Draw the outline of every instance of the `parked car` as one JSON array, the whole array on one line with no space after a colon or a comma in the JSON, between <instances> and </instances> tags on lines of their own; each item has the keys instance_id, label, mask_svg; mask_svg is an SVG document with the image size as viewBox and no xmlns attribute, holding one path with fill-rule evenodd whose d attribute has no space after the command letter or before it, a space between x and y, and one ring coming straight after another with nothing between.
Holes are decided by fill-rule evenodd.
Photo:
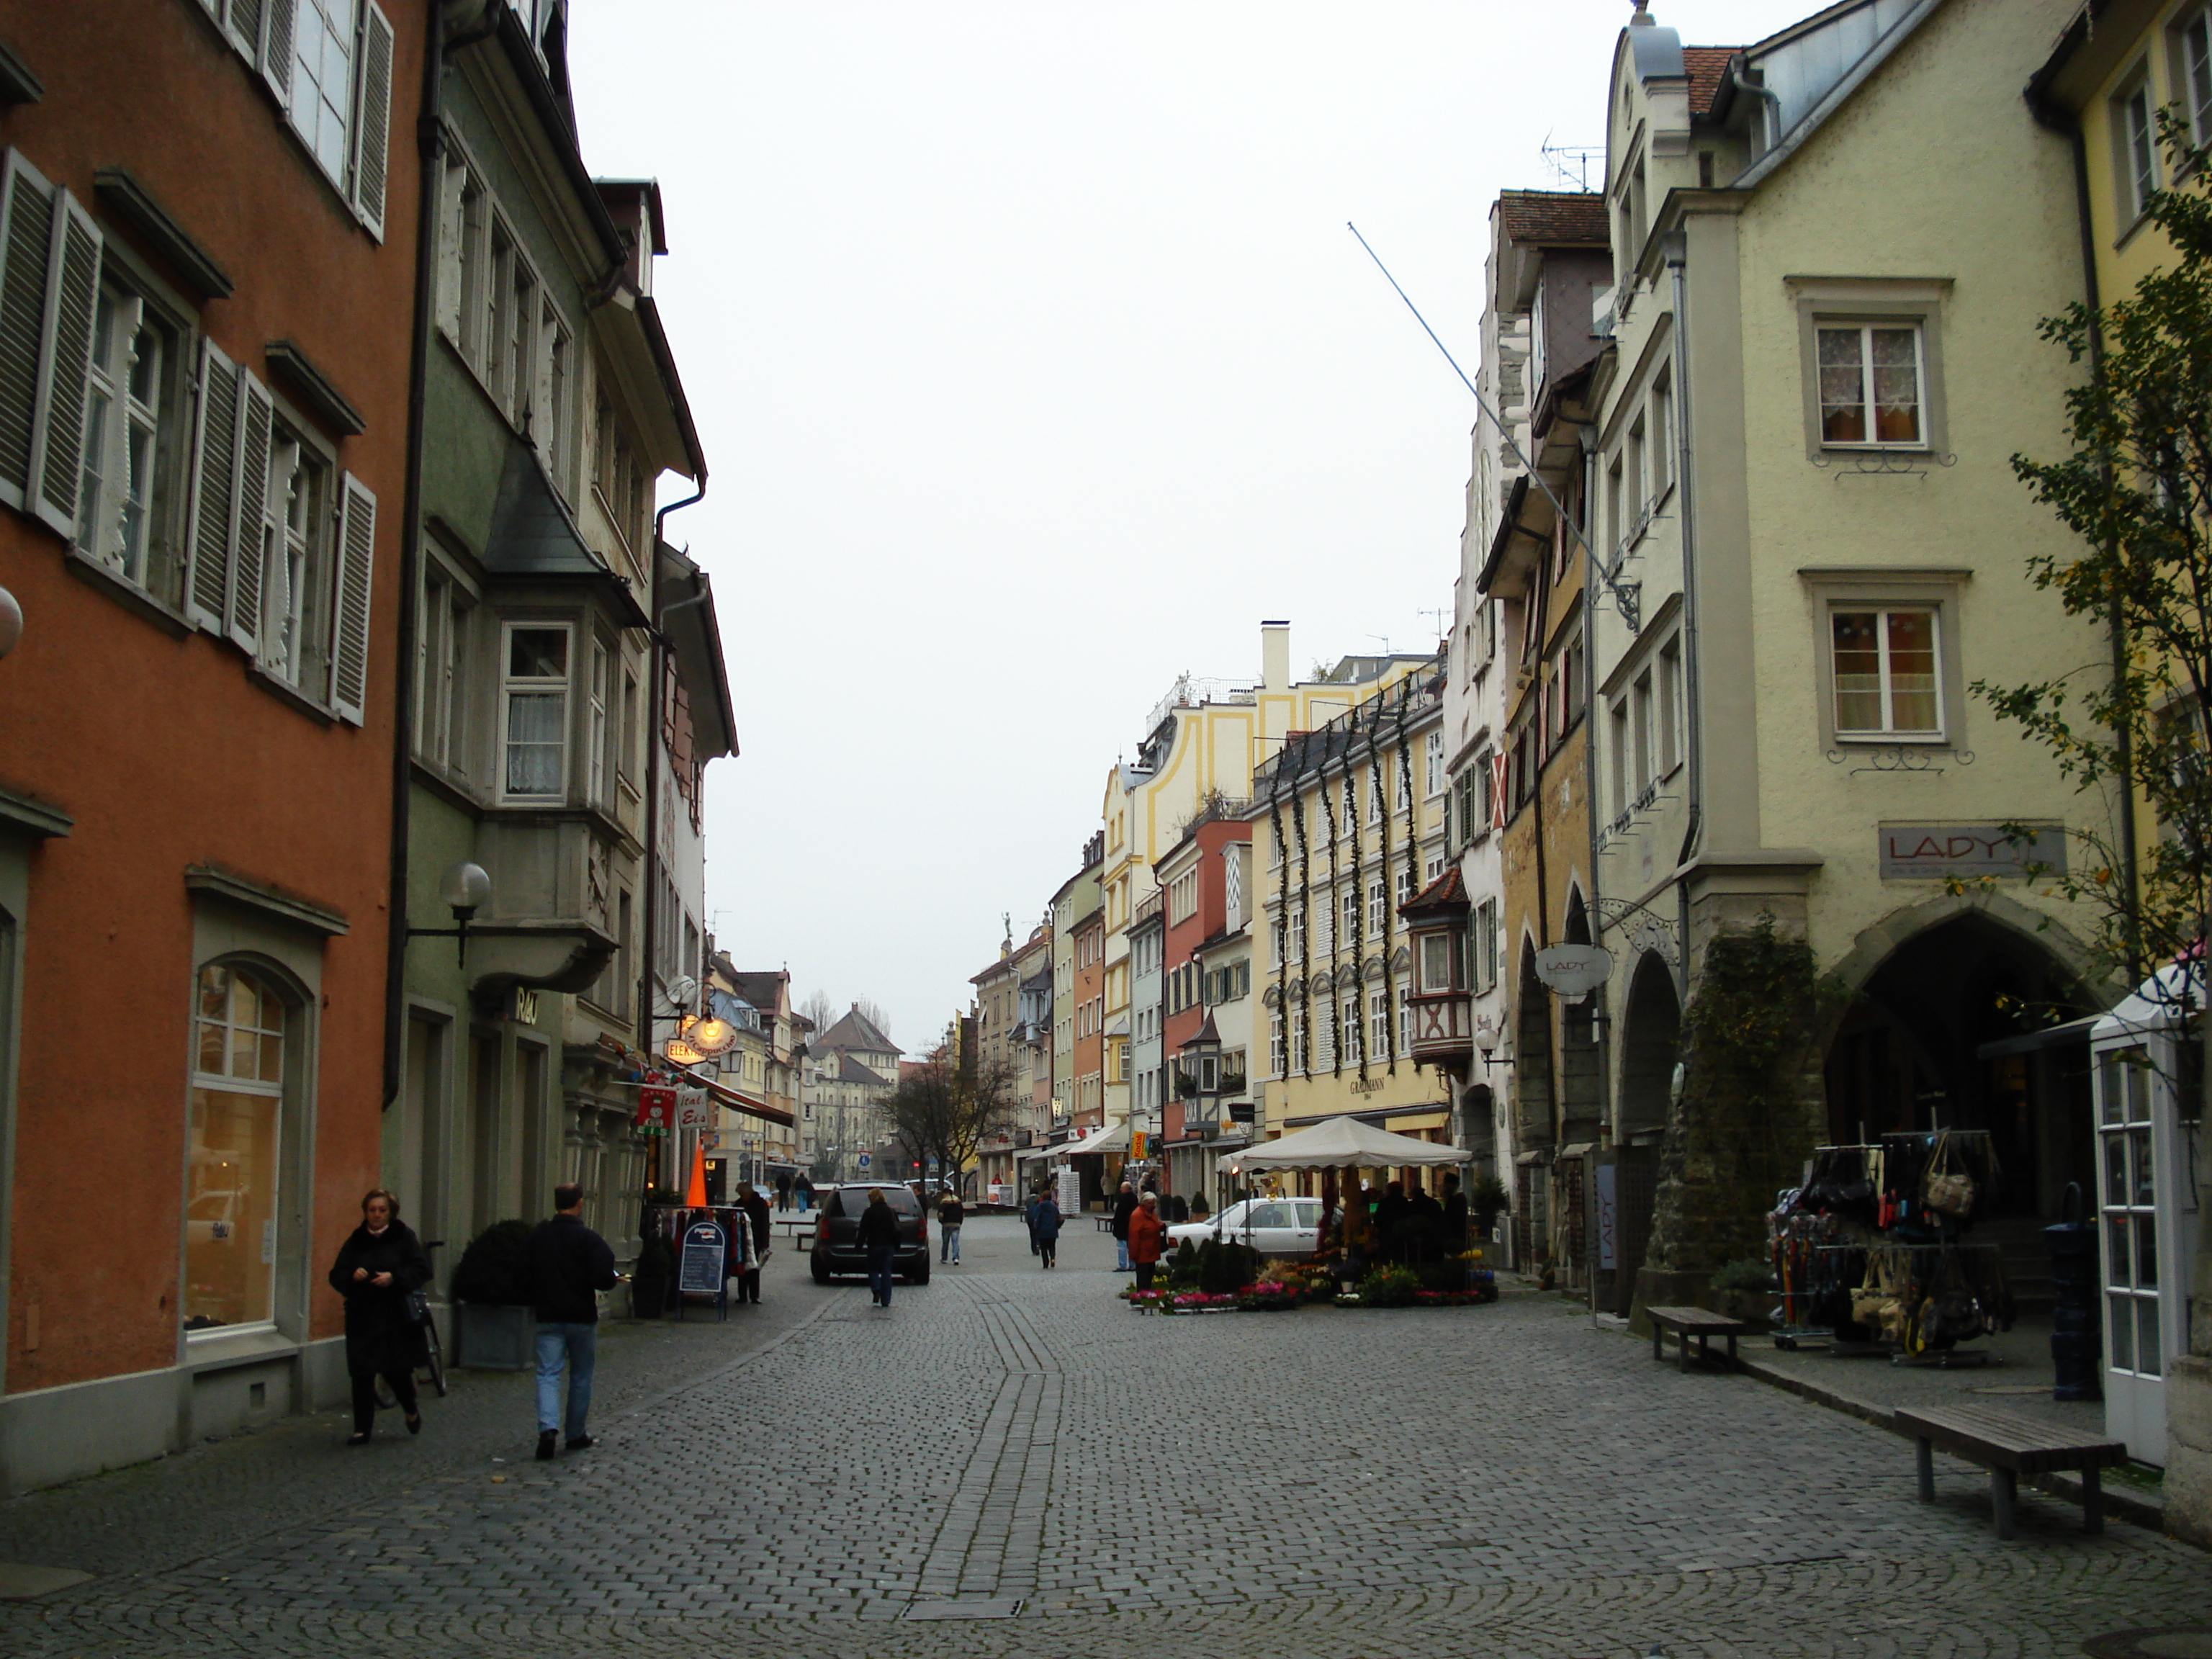
<instances>
[{"instance_id":1,"label":"parked car","mask_svg":"<svg viewBox=\"0 0 2212 1659\"><path fill-rule=\"evenodd\" d=\"M897 1218L899 1242L894 1258L894 1270L910 1283L927 1284L931 1274L927 1218L921 1202L910 1188L894 1182L860 1182L817 1189L816 1197L820 1208L810 1260L811 1274L816 1283L824 1285L838 1275L864 1275L867 1270L866 1252L855 1243L859 1220L873 1191L880 1191Z\"/></svg>"},{"instance_id":2,"label":"parked car","mask_svg":"<svg viewBox=\"0 0 2212 1659\"><path fill-rule=\"evenodd\" d=\"M1319 1198L1249 1199L1231 1205L1206 1219L1172 1225L1166 1231L1170 1252L1187 1240L1198 1246L1211 1237L1239 1243L1247 1242L1249 1212L1249 1241L1262 1255L1308 1256L1318 1251L1323 1205Z\"/></svg>"}]
</instances>

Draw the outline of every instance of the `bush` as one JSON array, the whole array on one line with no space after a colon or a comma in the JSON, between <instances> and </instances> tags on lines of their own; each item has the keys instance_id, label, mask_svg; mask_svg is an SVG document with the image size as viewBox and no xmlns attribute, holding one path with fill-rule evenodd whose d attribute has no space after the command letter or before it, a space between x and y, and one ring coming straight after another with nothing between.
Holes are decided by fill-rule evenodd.
<instances>
[{"instance_id":1,"label":"bush","mask_svg":"<svg viewBox=\"0 0 2212 1659\"><path fill-rule=\"evenodd\" d=\"M1744 1257L1725 1262L1711 1275L1710 1285L1714 1291L1763 1292L1772 1288L1771 1271L1766 1261L1754 1257Z\"/></svg>"},{"instance_id":2,"label":"bush","mask_svg":"<svg viewBox=\"0 0 2212 1659\"><path fill-rule=\"evenodd\" d=\"M1180 1289L1194 1288L1198 1285L1200 1251L1191 1240L1186 1238L1181 1243L1170 1261L1168 1270L1168 1281L1170 1288Z\"/></svg>"},{"instance_id":3,"label":"bush","mask_svg":"<svg viewBox=\"0 0 2212 1659\"><path fill-rule=\"evenodd\" d=\"M497 1222L478 1235L466 1248L453 1275L450 1291L454 1300L483 1304L519 1305L532 1301L528 1246L535 1227L521 1218Z\"/></svg>"},{"instance_id":4,"label":"bush","mask_svg":"<svg viewBox=\"0 0 2212 1659\"><path fill-rule=\"evenodd\" d=\"M1412 1269L1419 1289L1440 1291L1460 1291L1468 1289L1468 1263L1456 1257L1443 1261L1421 1262Z\"/></svg>"}]
</instances>

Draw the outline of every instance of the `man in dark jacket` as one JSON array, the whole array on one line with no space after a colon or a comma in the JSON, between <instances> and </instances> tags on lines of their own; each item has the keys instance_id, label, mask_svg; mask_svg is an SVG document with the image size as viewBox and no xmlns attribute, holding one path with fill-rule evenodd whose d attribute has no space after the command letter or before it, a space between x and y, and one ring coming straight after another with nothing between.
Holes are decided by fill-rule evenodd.
<instances>
[{"instance_id":1,"label":"man in dark jacket","mask_svg":"<svg viewBox=\"0 0 2212 1659\"><path fill-rule=\"evenodd\" d=\"M938 1217L940 1233L940 1262L951 1265L959 1265L961 1230L964 1223L964 1206L957 1193L947 1191L939 1201Z\"/></svg>"},{"instance_id":2,"label":"man in dark jacket","mask_svg":"<svg viewBox=\"0 0 2212 1659\"><path fill-rule=\"evenodd\" d=\"M586 1428L595 1361L598 1316L596 1293L614 1287L618 1279L611 1247L582 1221L580 1212L585 1194L581 1186L564 1183L554 1190L557 1215L534 1230L529 1249L532 1300L538 1323L538 1459L552 1460L562 1425L561 1375L565 1363L568 1373L565 1419L567 1449L578 1451L594 1443Z\"/></svg>"},{"instance_id":3,"label":"man in dark jacket","mask_svg":"<svg viewBox=\"0 0 2212 1659\"><path fill-rule=\"evenodd\" d=\"M893 1261L899 1242L897 1218L880 1188L870 1188L868 1204L857 1222L855 1242L866 1253L872 1305L888 1309L891 1304Z\"/></svg>"},{"instance_id":4,"label":"man in dark jacket","mask_svg":"<svg viewBox=\"0 0 2212 1659\"><path fill-rule=\"evenodd\" d=\"M1131 1259L1128 1245L1130 1221L1138 1207L1138 1200L1131 1183L1125 1181L1121 1185L1111 1221L1111 1231L1117 1245L1117 1272L1130 1271Z\"/></svg>"}]
</instances>

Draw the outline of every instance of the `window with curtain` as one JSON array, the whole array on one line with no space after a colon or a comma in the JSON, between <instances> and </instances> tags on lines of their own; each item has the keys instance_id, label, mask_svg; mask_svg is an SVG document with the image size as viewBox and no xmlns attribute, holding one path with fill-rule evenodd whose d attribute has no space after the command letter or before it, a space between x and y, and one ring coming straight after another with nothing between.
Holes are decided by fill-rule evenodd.
<instances>
[{"instance_id":1,"label":"window with curtain","mask_svg":"<svg viewBox=\"0 0 2212 1659\"><path fill-rule=\"evenodd\" d=\"M510 799L556 799L564 791L570 629L566 625L509 623L506 629L503 670L503 794Z\"/></svg>"}]
</instances>

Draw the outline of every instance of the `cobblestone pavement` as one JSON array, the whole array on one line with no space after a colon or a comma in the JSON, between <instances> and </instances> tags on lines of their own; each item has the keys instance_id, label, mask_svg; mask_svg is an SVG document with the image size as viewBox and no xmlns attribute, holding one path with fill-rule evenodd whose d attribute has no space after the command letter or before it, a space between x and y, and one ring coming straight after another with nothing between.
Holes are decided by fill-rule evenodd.
<instances>
[{"instance_id":1,"label":"cobblestone pavement","mask_svg":"<svg viewBox=\"0 0 2212 1659\"><path fill-rule=\"evenodd\" d=\"M0 1610L0 1652L28 1659L141 1655L732 1655L787 1649L860 1656L1119 1656L1143 1649L1198 1656L2050 1656L2113 1629L2212 1621L2212 1559L2129 1525L2085 1537L2075 1510L2023 1492L2019 1538L1996 1540L1982 1473L1942 1460L1936 1505L1915 1503L1909 1443L1751 1380L1651 1364L1648 1346L1535 1296L1477 1310L1162 1319L1133 1316L1112 1298L1111 1244L1079 1220L1053 1273L1038 1272L1013 1221L970 1223L965 1262L872 1310L860 1284L814 1287L795 1254L771 1263L767 1303L718 1324L617 1328L603 1346L594 1450L535 1463L525 1378L466 1376L416 1440L387 1435L363 1452L337 1448L343 1425L328 1415L0 1506L0 1559L93 1571L94 1582Z\"/></svg>"}]
</instances>

